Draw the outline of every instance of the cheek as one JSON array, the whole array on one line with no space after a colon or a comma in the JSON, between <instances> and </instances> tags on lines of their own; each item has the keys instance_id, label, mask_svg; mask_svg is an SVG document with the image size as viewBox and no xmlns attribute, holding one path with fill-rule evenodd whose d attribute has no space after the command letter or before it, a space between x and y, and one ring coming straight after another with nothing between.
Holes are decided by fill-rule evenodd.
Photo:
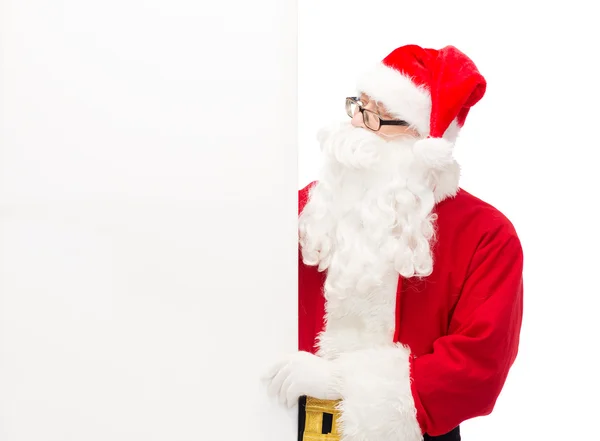
<instances>
[{"instance_id":1,"label":"cheek","mask_svg":"<svg viewBox=\"0 0 600 441\"><path fill-rule=\"evenodd\" d=\"M379 131L384 137L408 136L415 136L414 131L407 127L401 126L382 126Z\"/></svg>"}]
</instances>

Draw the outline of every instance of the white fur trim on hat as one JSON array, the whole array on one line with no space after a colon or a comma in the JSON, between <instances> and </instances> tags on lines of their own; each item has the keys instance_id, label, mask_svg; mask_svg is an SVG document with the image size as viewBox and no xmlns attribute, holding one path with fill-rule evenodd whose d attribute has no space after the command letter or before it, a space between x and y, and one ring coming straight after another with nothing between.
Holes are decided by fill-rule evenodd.
<instances>
[{"instance_id":1,"label":"white fur trim on hat","mask_svg":"<svg viewBox=\"0 0 600 441\"><path fill-rule=\"evenodd\" d=\"M360 78L357 83L358 91L366 94L377 101L382 103L395 118L406 120L417 129L422 136L428 136L430 129L431 97L429 91L425 88L417 85L409 78L398 71L385 65L381 62Z\"/></svg>"},{"instance_id":2,"label":"white fur trim on hat","mask_svg":"<svg viewBox=\"0 0 600 441\"><path fill-rule=\"evenodd\" d=\"M340 391L342 398L339 404L341 433L343 441L388 441L392 440L411 441L421 441L423 437L416 415L416 409L411 389L410 364L410 351L399 343L392 346L366 349L342 354L336 361L341 376Z\"/></svg>"}]
</instances>

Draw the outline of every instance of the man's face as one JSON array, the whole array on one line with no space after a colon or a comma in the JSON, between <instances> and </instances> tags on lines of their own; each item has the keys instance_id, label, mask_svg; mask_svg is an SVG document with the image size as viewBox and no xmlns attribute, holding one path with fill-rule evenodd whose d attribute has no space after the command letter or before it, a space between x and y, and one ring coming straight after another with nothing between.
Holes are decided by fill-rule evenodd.
<instances>
[{"instance_id":1,"label":"man's face","mask_svg":"<svg viewBox=\"0 0 600 441\"><path fill-rule=\"evenodd\" d=\"M386 125L382 125L380 129L374 133L384 139L388 140L395 139L399 137L418 137L419 133L414 129L404 126ZM383 104L372 99L367 94L361 94L360 99L365 109L375 112L383 120L392 120L397 119L390 115L388 111ZM363 117L358 108L355 112L351 122L354 127L358 127L369 130L364 124Z\"/></svg>"}]
</instances>

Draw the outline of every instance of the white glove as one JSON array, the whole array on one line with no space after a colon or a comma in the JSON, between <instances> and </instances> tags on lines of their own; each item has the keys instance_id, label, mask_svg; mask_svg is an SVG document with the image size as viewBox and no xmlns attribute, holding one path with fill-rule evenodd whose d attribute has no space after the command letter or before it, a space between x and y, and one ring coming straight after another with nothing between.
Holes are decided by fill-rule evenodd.
<instances>
[{"instance_id":1,"label":"white glove","mask_svg":"<svg viewBox=\"0 0 600 441\"><path fill-rule=\"evenodd\" d=\"M278 398L281 404L291 408L296 404L299 397L304 395L319 399L334 400L341 399L339 381L334 362L307 352L300 351L287 356L275 363L263 378L266 383L269 395Z\"/></svg>"}]
</instances>

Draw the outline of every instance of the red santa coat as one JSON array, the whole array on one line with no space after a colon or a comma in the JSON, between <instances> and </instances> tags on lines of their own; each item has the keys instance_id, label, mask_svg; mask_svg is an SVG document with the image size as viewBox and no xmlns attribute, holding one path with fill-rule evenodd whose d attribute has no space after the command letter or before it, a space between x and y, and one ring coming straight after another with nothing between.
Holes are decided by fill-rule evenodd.
<instances>
[{"instance_id":1,"label":"red santa coat","mask_svg":"<svg viewBox=\"0 0 600 441\"><path fill-rule=\"evenodd\" d=\"M405 359L391 349L370 352L366 358L349 360L348 371L355 382L364 381L362 392L343 398L356 403L348 403L346 424L358 440L360 432L367 434L375 422L387 418L386 426L380 433L401 433L413 418L413 424L421 433L405 438L417 439L424 433L435 436L449 432L466 419L490 414L517 354L523 307L523 254L519 239L511 222L495 208L461 189L456 196L439 202L434 209L438 216L436 241L433 246L434 272L424 279L399 277L394 308L395 325L394 342L400 343L411 352ZM323 295L324 273L319 273L316 267L305 265L299 255L299 350L316 353L319 335L325 328L326 302ZM306 206L310 185L299 192L299 212Z\"/></svg>"}]
</instances>

